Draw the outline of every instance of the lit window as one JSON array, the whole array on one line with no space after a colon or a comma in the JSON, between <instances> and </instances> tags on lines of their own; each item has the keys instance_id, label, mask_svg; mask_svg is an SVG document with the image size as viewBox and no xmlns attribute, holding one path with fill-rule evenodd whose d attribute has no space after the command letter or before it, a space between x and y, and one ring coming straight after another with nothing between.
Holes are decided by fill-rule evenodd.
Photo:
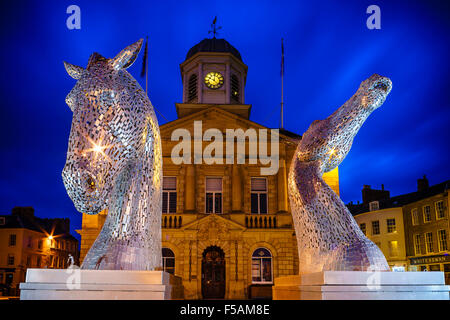
<instances>
[{"instance_id":1,"label":"lit window","mask_svg":"<svg viewBox=\"0 0 450 320\"><path fill-rule=\"evenodd\" d=\"M447 240L446 231L445 229L441 230L438 230L439 249L439 251L444 251L448 250Z\"/></svg>"},{"instance_id":2,"label":"lit window","mask_svg":"<svg viewBox=\"0 0 450 320\"><path fill-rule=\"evenodd\" d=\"M412 225L418 225L419 223L418 211L417 208L415 208L411 210L411 213Z\"/></svg>"},{"instance_id":3,"label":"lit window","mask_svg":"<svg viewBox=\"0 0 450 320\"><path fill-rule=\"evenodd\" d=\"M15 246L16 244L16 234L10 234L9 239L9 246Z\"/></svg>"},{"instance_id":4,"label":"lit window","mask_svg":"<svg viewBox=\"0 0 450 320\"><path fill-rule=\"evenodd\" d=\"M433 245L433 237L432 232L429 232L425 234L425 238L426 248L427 253L431 253L434 252Z\"/></svg>"},{"instance_id":5,"label":"lit window","mask_svg":"<svg viewBox=\"0 0 450 320\"><path fill-rule=\"evenodd\" d=\"M440 201L435 202L435 207L437 219L441 219L445 217L444 208L444 203L442 200Z\"/></svg>"},{"instance_id":6,"label":"lit window","mask_svg":"<svg viewBox=\"0 0 450 320\"><path fill-rule=\"evenodd\" d=\"M420 255L422 253L421 250L421 239L420 234L416 234L415 236L414 234L414 243L415 253L416 255Z\"/></svg>"},{"instance_id":7,"label":"lit window","mask_svg":"<svg viewBox=\"0 0 450 320\"><path fill-rule=\"evenodd\" d=\"M372 235L379 235L380 233L380 229L379 222L378 220L376 221L372 221Z\"/></svg>"},{"instance_id":8,"label":"lit window","mask_svg":"<svg viewBox=\"0 0 450 320\"><path fill-rule=\"evenodd\" d=\"M206 213L222 213L222 178L206 178Z\"/></svg>"},{"instance_id":9,"label":"lit window","mask_svg":"<svg viewBox=\"0 0 450 320\"><path fill-rule=\"evenodd\" d=\"M379 202L377 201L373 201L369 203L369 209L370 211L374 211L379 210Z\"/></svg>"},{"instance_id":10,"label":"lit window","mask_svg":"<svg viewBox=\"0 0 450 320\"><path fill-rule=\"evenodd\" d=\"M431 208L428 204L427 206L424 206L423 209L424 222L430 222L431 220Z\"/></svg>"},{"instance_id":11,"label":"lit window","mask_svg":"<svg viewBox=\"0 0 450 320\"><path fill-rule=\"evenodd\" d=\"M267 214L267 178L251 178L251 214Z\"/></svg>"},{"instance_id":12,"label":"lit window","mask_svg":"<svg viewBox=\"0 0 450 320\"><path fill-rule=\"evenodd\" d=\"M366 223L361 223L360 226L360 228L364 235L366 235Z\"/></svg>"},{"instance_id":13,"label":"lit window","mask_svg":"<svg viewBox=\"0 0 450 320\"><path fill-rule=\"evenodd\" d=\"M390 241L388 242L389 248L389 256L393 257L398 256L398 241Z\"/></svg>"},{"instance_id":14,"label":"lit window","mask_svg":"<svg viewBox=\"0 0 450 320\"><path fill-rule=\"evenodd\" d=\"M176 188L177 182L176 177L164 177L163 180L163 186L162 203L163 201L162 208L162 213L176 213L177 199L177 193Z\"/></svg>"},{"instance_id":15,"label":"lit window","mask_svg":"<svg viewBox=\"0 0 450 320\"><path fill-rule=\"evenodd\" d=\"M175 268L175 256L172 250L168 248L162 248L162 261L163 271L173 274L174 274Z\"/></svg>"},{"instance_id":16,"label":"lit window","mask_svg":"<svg viewBox=\"0 0 450 320\"><path fill-rule=\"evenodd\" d=\"M387 219L387 233L392 233L396 231L396 223L395 218L393 219Z\"/></svg>"},{"instance_id":17,"label":"lit window","mask_svg":"<svg viewBox=\"0 0 450 320\"><path fill-rule=\"evenodd\" d=\"M269 250L265 248L259 248L255 250L252 256L252 283L272 283L272 256Z\"/></svg>"}]
</instances>

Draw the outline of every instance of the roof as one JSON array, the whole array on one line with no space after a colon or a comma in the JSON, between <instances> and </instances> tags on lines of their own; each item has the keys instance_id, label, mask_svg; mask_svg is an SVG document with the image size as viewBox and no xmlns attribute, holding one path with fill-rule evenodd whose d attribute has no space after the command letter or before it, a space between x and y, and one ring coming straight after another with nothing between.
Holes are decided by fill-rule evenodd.
<instances>
[{"instance_id":1,"label":"roof","mask_svg":"<svg viewBox=\"0 0 450 320\"><path fill-rule=\"evenodd\" d=\"M401 207L436 195L442 193L446 192L450 187L450 180L448 180L443 182L429 187L424 190L405 194L393 197L383 200L379 200L379 210L384 209L397 207ZM349 210L353 216L364 213L370 211L369 207L369 203L361 204L346 204Z\"/></svg>"},{"instance_id":2,"label":"roof","mask_svg":"<svg viewBox=\"0 0 450 320\"><path fill-rule=\"evenodd\" d=\"M26 229L42 233L52 234L59 237L64 239L78 241L77 239L70 234L67 230L69 223L69 219L64 219L56 218L52 219L42 218L35 217L33 213L14 213L14 210L12 215L0 215L0 217L5 218L5 224L0 225L0 229Z\"/></svg>"},{"instance_id":3,"label":"roof","mask_svg":"<svg viewBox=\"0 0 450 320\"><path fill-rule=\"evenodd\" d=\"M232 46L229 42L224 39L215 39L217 38L208 39L206 38L191 48L188 52L186 56L186 60L193 56L199 52L213 52L230 53L234 55L238 60L242 61L241 55L237 49Z\"/></svg>"}]
</instances>

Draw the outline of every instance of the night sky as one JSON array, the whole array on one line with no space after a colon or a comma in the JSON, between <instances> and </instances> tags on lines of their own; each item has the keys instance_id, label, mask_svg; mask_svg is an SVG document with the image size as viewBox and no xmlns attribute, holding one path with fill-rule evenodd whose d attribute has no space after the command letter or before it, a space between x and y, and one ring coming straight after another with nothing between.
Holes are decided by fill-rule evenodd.
<instances>
[{"instance_id":1,"label":"night sky","mask_svg":"<svg viewBox=\"0 0 450 320\"><path fill-rule=\"evenodd\" d=\"M449 5L444 1L244 1L94 1L69 1L1 2L1 36L0 119L1 123L0 214L9 214L13 206L33 206L38 217L70 217L72 230L81 228L81 214L77 213L64 188L61 172L64 165L72 114L64 99L76 82L65 71L62 60L85 67L91 53L95 51L107 57L113 57L126 46L149 35L149 97L156 108L170 121L177 119L174 103L182 101L182 86L179 66L190 48L208 36L211 22L216 15L221 28L218 38L224 38L239 50L248 68L245 102L252 105L251 120L271 128L279 127L280 79L280 38L285 38L285 129L302 134L313 120L325 118L354 94L361 81L376 73L392 78L393 88L384 105L371 115L356 137L351 151L340 167L340 191L344 203L361 200L361 190L364 183L378 189L382 183L392 196L415 191L417 179L426 174L431 185L449 179L450 104L449 71L450 32ZM366 7L376 3L381 9L381 30L368 30L366 26ZM69 30L66 26L66 7L76 3L81 9L81 30ZM136 63L127 70L145 87L145 80L139 77L142 60L142 51ZM167 122L159 116L160 125Z\"/></svg>"}]
</instances>

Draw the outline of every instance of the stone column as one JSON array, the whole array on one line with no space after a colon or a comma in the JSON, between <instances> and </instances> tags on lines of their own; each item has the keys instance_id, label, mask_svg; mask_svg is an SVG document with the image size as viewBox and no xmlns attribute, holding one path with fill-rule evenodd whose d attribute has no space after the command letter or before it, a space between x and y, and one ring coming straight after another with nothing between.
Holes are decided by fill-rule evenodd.
<instances>
[{"instance_id":1,"label":"stone column","mask_svg":"<svg viewBox=\"0 0 450 320\"><path fill-rule=\"evenodd\" d=\"M195 190L195 169L193 164L189 164L186 166L185 177L185 212L194 212L195 210L195 195L196 197Z\"/></svg>"},{"instance_id":2,"label":"stone column","mask_svg":"<svg viewBox=\"0 0 450 320\"><path fill-rule=\"evenodd\" d=\"M279 162L279 169L277 174L278 194L278 212L287 212L288 208L287 204L287 185L286 164L285 159L280 159Z\"/></svg>"},{"instance_id":3,"label":"stone column","mask_svg":"<svg viewBox=\"0 0 450 320\"><path fill-rule=\"evenodd\" d=\"M233 164L232 167L232 212L241 212L242 210L242 182L239 168L237 164Z\"/></svg>"}]
</instances>

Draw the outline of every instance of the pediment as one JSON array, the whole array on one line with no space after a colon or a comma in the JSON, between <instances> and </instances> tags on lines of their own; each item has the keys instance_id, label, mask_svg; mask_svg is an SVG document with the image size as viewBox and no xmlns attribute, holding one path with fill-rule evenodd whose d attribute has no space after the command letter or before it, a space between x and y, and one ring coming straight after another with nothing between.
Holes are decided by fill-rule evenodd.
<instances>
[{"instance_id":1,"label":"pediment","mask_svg":"<svg viewBox=\"0 0 450 320\"><path fill-rule=\"evenodd\" d=\"M162 139L166 139L170 140L172 132L177 129L187 129L193 136L194 130L194 121L202 121L202 135L205 130L212 128L220 129L225 135L226 129L241 129L245 130L252 128L256 130L261 129L268 129L268 136L270 136L270 128L264 126L250 120L240 117L217 106L214 106L207 109L197 112L196 113L167 123L160 126L160 131ZM294 139L280 132L280 140L291 141Z\"/></svg>"},{"instance_id":2,"label":"pediment","mask_svg":"<svg viewBox=\"0 0 450 320\"><path fill-rule=\"evenodd\" d=\"M224 239L228 238L231 232L236 231L242 231L246 229L245 227L235 222L228 219L224 218L219 215L215 214L211 214L194 221L180 228L186 231L197 231L197 235L198 239Z\"/></svg>"}]
</instances>

